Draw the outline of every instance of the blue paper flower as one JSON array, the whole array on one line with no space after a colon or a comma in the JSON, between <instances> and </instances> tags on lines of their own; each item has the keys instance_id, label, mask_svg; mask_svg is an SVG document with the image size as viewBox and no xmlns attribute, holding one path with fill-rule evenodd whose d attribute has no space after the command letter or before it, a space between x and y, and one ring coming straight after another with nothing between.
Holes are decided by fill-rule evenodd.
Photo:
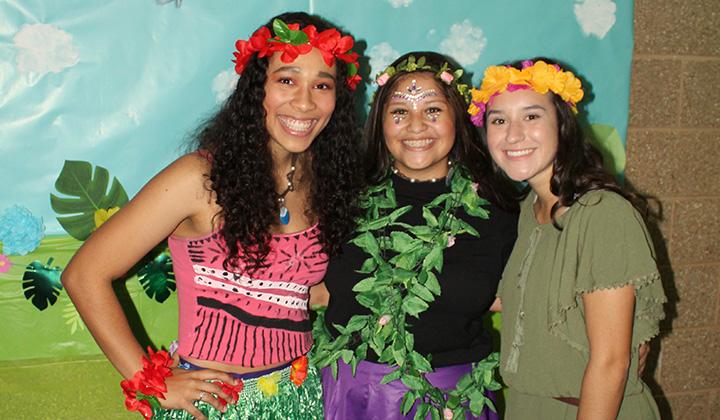
<instances>
[{"instance_id":1,"label":"blue paper flower","mask_svg":"<svg viewBox=\"0 0 720 420\"><path fill-rule=\"evenodd\" d=\"M18 205L14 205L4 210L0 216L0 240L3 245L3 253L7 255L25 255L38 247L44 235L45 227L41 217L34 217L31 212L26 208Z\"/></svg>"}]
</instances>

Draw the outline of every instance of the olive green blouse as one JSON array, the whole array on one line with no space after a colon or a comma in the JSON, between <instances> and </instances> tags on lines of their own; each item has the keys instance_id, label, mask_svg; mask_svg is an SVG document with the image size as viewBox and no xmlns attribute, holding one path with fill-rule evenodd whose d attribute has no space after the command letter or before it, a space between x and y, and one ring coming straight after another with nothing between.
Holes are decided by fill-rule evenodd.
<instances>
[{"instance_id":1,"label":"olive green blouse","mask_svg":"<svg viewBox=\"0 0 720 420\"><path fill-rule=\"evenodd\" d=\"M504 271L498 294L502 301L503 319L501 334L501 374L506 384L518 392L539 396L579 396L585 368L589 359L589 343L586 333L582 295L591 291L633 285L636 295L631 364L625 395L642 393L644 385L637 375L637 345L657 335L659 321L664 317L663 306L665 299L656 265L652 243L642 218L629 202L616 193L600 190L585 194L563 214L556 219L563 230L559 230L551 224L540 224L536 221L532 206L536 196L532 192L522 204L518 228L518 239Z\"/></svg>"}]
</instances>

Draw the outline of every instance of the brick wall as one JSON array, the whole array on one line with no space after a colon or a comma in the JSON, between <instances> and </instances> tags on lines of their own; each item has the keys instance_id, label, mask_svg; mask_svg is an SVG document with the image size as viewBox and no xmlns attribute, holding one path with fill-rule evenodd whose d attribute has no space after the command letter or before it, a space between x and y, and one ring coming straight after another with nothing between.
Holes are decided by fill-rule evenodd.
<instances>
[{"instance_id":1,"label":"brick wall","mask_svg":"<svg viewBox=\"0 0 720 420\"><path fill-rule=\"evenodd\" d=\"M655 233L666 291L671 301L667 307L669 318L663 325L664 334L656 341L646 375L657 397L664 419L720 419L720 0L635 0L635 42L627 152L626 179L641 191L657 197L663 205L664 219L659 223Z\"/></svg>"}]
</instances>

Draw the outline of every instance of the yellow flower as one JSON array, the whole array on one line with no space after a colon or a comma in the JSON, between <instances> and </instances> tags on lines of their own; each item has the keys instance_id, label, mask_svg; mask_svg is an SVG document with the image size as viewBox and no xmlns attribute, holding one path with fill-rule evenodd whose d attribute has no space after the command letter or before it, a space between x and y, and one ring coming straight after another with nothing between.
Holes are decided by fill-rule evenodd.
<instances>
[{"instance_id":1,"label":"yellow flower","mask_svg":"<svg viewBox=\"0 0 720 420\"><path fill-rule=\"evenodd\" d=\"M94 219L95 227L98 228L117 212L119 210L119 206L107 209L99 209L95 211L94 215Z\"/></svg>"},{"instance_id":2,"label":"yellow flower","mask_svg":"<svg viewBox=\"0 0 720 420\"><path fill-rule=\"evenodd\" d=\"M559 93L563 100L576 104L582 99L584 95L581 84L581 81L569 72L566 72L567 78L565 81L563 91Z\"/></svg>"},{"instance_id":3,"label":"yellow flower","mask_svg":"<svg viewBox=\"0 0 720 420\"><path fill-rule=\"evenodd\" d=\"M487 95L487 98L483 98L483 102L486 102L492 94L504 92L511 78L512 74L506 66L490 66L485 71L480 93Z\"/></svg>"},{"instance_id":4,"label":"yellow flower","mask_svg":"<svg viewBox=\"0 0 720 420\"><path fill-rule=\"evenodd\" d=\"M471 115L475 115L480 111L478 107L473 103L471 103L468 108L467 112Z\"/></svg>"},{"instance_id":5,"label":"yellow flower","mask_svg":"<svg viewBox=\"0 0 720 420\"><path fill-rule=\"evenodd\" d=\"M559 94L563 91L565 87L565 83L570 73L560 71L562 72L557 72L554 78L548 88L554 93Z\"/></svg>"},{"instance_id":6,"label":"yellow flower","mask_svg":"<svg viewBox=\"0 0 720 420\"><path fill-rule=\"evenodd\" d=\"M470 90L471 96L471 98L473 102L481 102L481 98L480 100L481 94L481 90L473 88Z\"/></svg>"},{"instance_id":7,"label":"yellow flower","mask_svg":"<svg viewBox=\"0 0 720 420\"><path fill-rule=\"evenodd\" d=\"M257 388L260 389L263 394L266 398L272 397L278 393L278 383L281 379L280 373L276 371L268 375L263 376L258 379L257 384Z\"/></svg>"},{"instance_id":8,"label":"yellow flower","mask_svg":"<svg viewBox=\"0 0 720 420\"><path fill-rule=\"evenodd\" d=\"M526 69L522 70L522 71L515 68L509 67L506 68L509 73L509 83L516 85L528 85L531 78Z\"/></svg>"},{"instance_id":9,"label":"yellow flower","mask_svg":"<svg viewBox=\"0 0 720 420\"><path fill-rule=\"evenodd\" d=\"M537 61L533 66L525 69L529 77L530 84L537 93L544 94L548 92L553 84L555 77L558 72L556 68L542 61Z\"/></svg>"}]
</instances>

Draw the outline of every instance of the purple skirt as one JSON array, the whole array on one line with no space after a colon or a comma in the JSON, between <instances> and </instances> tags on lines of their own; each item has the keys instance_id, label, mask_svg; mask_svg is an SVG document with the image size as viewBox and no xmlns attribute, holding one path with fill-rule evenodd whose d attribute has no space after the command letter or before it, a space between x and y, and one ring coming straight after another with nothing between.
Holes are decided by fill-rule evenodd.
<instances>
[{"instance_id":1,"label":"purple skirt","mask_svg":"<svg viewBox=\"0 0 720 420\"><path fill-rule=\"evenodd\" d=\"M340 360L338 364L338 371L337 380L333 379L332 370L328 367L322 369L321 374L325 415L326 420L390 420L413 419L417 406L417 402L408 415L403 416L401 410L402 397L409 390L399 379L386 384L380 384L381 379L393 370L388 365L362 361L358 364L354 378L351 367ZM456 385L457 381L472 370L472 364L463 364L438 368L426 376L430 383L441 389L453 389ZM468 413L466 419L490 420L500 420L499 415L486 407L480 417L475 417ZM495 394L491 391L486 391L486 396L495 402Z\"/></svg>"}]
</instances>

